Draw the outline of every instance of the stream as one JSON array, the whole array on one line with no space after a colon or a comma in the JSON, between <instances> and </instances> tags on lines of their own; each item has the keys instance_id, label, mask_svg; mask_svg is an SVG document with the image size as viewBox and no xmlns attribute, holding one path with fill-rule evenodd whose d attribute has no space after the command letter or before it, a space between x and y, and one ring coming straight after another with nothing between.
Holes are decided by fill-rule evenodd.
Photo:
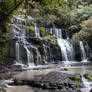
<instances>
[{"instance_id":1,"label":"stream","mask_svg":"<svg viewBox=\"0 0 92 92\"><path fill-rule=\"evenodd\" d=\"M13 72L9 74L5 75L7 74L4 74L5 76L10 75L11 77L11 79L7 80L1 80L0 83L1 84L5 83L7 87L5 88L6 92L26 92L24 91L29 92L40 92L40 91L42 92L58 92L60 91L56 90L51 89L53 90L48 90L44 89L36 88L29 86L25 85L15 86L10 86L6 83L12 82L12 79L22 79L27 80L25 79L29 80L33 78L35 77L33 76L43 75L47 74L51 72L59 72L71 74L75 74L77 73L82 75L87 73L91 73L92 75L92 66L88 65L89 66L77 66L67 67L67 71L62 69L64 69L65 68L66 70L66 67L62 67L62 65L58 64L52 64L50 65L45 65L34 67L33 69L25 71L19 72ZM81 92L90 92L92 86L92 82L90 81L89 81L83 77L82 76L83 85L84 83L84 88L81 88ZM39 91L35 91L38 90L39 90ZM62 92L61 90L60 92ZM36 70L37 69L39 70Z\"/></svg>"}]
</instances>

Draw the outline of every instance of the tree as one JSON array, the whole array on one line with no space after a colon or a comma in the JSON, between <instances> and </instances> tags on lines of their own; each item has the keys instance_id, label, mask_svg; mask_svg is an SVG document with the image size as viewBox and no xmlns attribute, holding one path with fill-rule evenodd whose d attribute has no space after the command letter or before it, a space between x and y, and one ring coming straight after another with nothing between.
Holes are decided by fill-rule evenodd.
<instances>
[{"instance_id":1,"label":"tree","mask_svg":"<svg viewBox=\"0 0 92 92\"><path fill-rule=\"evenodd\" d=\"M56 5L61 4L63 4L69 0L42 0L42 4L44 4L48 6L48 7L53 9Z\"/></svg>"}]
</instances>

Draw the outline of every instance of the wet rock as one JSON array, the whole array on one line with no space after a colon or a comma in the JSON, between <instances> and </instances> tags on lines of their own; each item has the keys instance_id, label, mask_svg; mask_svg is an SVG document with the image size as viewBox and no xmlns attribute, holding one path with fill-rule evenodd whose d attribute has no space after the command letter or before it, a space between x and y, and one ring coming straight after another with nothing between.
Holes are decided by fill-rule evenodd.
<instances>
[{"instance_id":1,"label":"wet rock","mask_svg":"<svg viewBox=\"0 0 92 92\"><path fill-rule=\"evenodd\" d=\"M92 92L92 87L90 91L91 92Z\"/></svg>"},{"instance_id":2,"label":"wet rock","mask_svg":"<svg viewBox=\"0 0 92 92\"><path fill-rule=\"evenodd\" d=\"M29 80L25 79L19 80L21 79L14 79L14 85L29 85L33 87L45 89L60 89L65 90L63 89L75 90L79 90L82 84L81 78L79 74L71 75L72 74L67 74L59 72L51 72L45 75L42 75L36 76L33 78ZM72 92L74 91L69 91ZM61 90L60 92L62 92Z\"/></svg>"},{"instance_id":3,"label":"wet rock","mask_svg":"<svg viewBox=\"0 0 92 92\"><path fill-rule=\"evenodd\" d=\"M48 63L52 63L53 60L55 64L56 63L59 63L57 62L62 60L60 48L56 43L57 42L53 42L53 40L49 39L44 39L36 38L28 37L26 38L25 38L32 46L38 49L39 53L41 56L41 62L40 59L38 63L37 60L37 53L36 49L32 48L30 48L30 45L28 49L33 52L33 56L34 62L32 62L36 65L43 64L41 65ZM16 45L15 44L17 40L16 37L15 39L11 39L10 42L10 48L11 46L10 51L10 58L11 60L12 58L11 63L13 62L14 65L14 61L16 60L15 54L16 52L15 51L15 47ZM25 48L24 50L24 46L20 41L20 47L19 45L20 49L19 47L20 51L20 60L21 60L23 64L27 64L26 60L27 62L27 54ZM18 69L20 70L19 67ZM45 48L44 46L45 44Z\"/></svg>"},{"instance_id":4,"label":"wet rock","mask_svg":"<svg viewBox=\"0 0 92 92\"><path fill-rule=\"evenodd\" d=\"M12 65L10 68L12 69L12 73L14 71L22 71L23 69L22 70L22 65Z\"/></svg>"},{"instance_id":5,"label":"wet rock","mask_svg":"<svg viewBox=\"0 0 92 92\"><path fill-rule=\"evenodd\" d=\"M88 61L91 61L92 63L92 57L90 57L89 56Z\"/></svg>"},{"instance_id":6,"label":"wet rock","mask_svg":"<svg viewBox=\"0 0 92 92\"><path fill-rule=\"evenodd\" d=\"M10 72L9 71L9 69L8 68L4 66L0 66L0 73Z\"/></svg>"},{"instance_id":7,"label":"wet rock","mask_svg":"<svg viewBox=\"0 0 92 92\"><path fill-rule=\"evenodd\" d=\"M86 73L88 74L84 74L84 76L87 80L88 79L92 81L92 74Z\"/></svg>"},{"instance_id":8,"label":"wet rock","mask_svg":"<svg viewBox=\"0 0 92 92\"><path fill-rule=\"evenodd\" d=\"M58 62L56 61L61 61L62 59L61 55L62 57L59 46L53 42L53 41L49 39L45 39L33 38L28 38L29 43L33 44L32 45L37 47L41 55L42 61L40 64L44 64L44 57L45 57L45 61L47 61L49 63L53 61L56 63ZM46 51L45 53L43 43L45 45L45 49ZM45 55L45 54L46 54L47 55ZM36 63L36 60L35 61Z\"/></svg>"}]
</instances>

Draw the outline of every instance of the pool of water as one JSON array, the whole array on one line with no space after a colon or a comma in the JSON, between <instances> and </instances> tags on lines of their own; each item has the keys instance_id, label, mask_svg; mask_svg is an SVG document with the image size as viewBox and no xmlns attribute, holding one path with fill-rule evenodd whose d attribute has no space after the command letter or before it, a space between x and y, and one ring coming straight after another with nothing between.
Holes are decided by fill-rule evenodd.
<instances>
[{"instance_id":1,"label":"pool of water","mask_svg":"<svg viewBox=\"0 0 92 92\"><path fill-rule=\"evenodd\" d=\"M59 64L50 64L52 65L47 65L43 66L45 65L35 67L35 69L31 70L33 69L21 72L15 72L11 73L12 78L21 79L30 79L28 80L32 79L35 75L41 75L48 74L50 72L54 71L66 73L70 74L74 74L78 73L82 75L83 74L88 73L92 73L92 66L91 65L83 66L69 66L65 67ZM6 88L6 92L38 92L34 90L34 88L27 86L14 86ZM90 89L92 88L83 88L82 87L81 92L90 92ZM40 92L59 92L57 91L53 90L55 91L49 90L44 90ZM66 68L67 68L67 71L61 69Z\"/></svg>"}]
</instances>

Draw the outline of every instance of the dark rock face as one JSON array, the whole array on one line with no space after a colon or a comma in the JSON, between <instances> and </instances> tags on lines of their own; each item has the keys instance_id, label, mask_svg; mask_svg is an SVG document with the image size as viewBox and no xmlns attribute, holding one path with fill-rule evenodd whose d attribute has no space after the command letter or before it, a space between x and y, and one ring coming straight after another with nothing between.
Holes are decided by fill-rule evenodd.
<instances>
[{"instance_id":1,"label":"dark rock face","mask_svg":"<svg viewBox=\"0 0 92 92\"><path fill-rule=\"evenodd\" d=\"M42 58L42 61L45 62L44 59L45 56L45 60L50 63L50 62L54 61L56 64L57 61L61 61L62 60L61 53L60 49L58 45L53 43L50 39L44 39L32 38L28 38L28 40L32 45L37 47L38 48ZM44 47L45 44L45 49ZM45 51L46 51L46 52L45 53ZM47 58L46 59L46 57L47 57Z\"/></svg>"},{"instance_id":2,"label":"dark rock face","mask_svg":"<svg viewBox=\"0 0 92 92\"><path fill-rule=\"evenodd\" d=\"M92 87L90 91L91 92L92 92Z\"/></svg>"},{"instance_id":3,"label":"dark rock face","mask_svg":"<svg viewBox=\"0 0 92 92\"><path fill-rule=\"evenodd\" d=\"M35 49L28 48L30 49L28 50L32 50L33 54L34 62L36 65L39 64L45 64L45 61L49 63L52 63L50 62L54 61L54 63L59 63L56 61L61 61L62 60L61 53L59 46L54 43L53 42L53 41L46 39L32 38L26 38L26 39L32 46L37 48L41 56L41 62L37 62L37 53ZM22 62L26 64L27 60L27 53L25 49L23 44L21 42L20 45L20 49L19 47L20 51L20 58L22 61ZM10 58L14 59L13 60L13 61L16 60L15 49L15 47L16 39L12 39L10 42Z\"/></svg>"},{"instance_id":4,"label":"dark rock face","mask_svg":"<svg viewBox=\"0 0 92 92\"><path fill-rule=\"evenodd\" d=\"M78 74L73 75L69 74L67 74L59 72L51 72L45 75L42 75L36 76L33 78L29 80L25 79L19 80L21 79L14 79L14 85L29 85L36 88L39 88L53 90L51 89L57 90L53 92L79 92L81 91L78 91L82 85L82 83L81 76ZM39 92L44 92L42 91L36 91ZM54 91L50 91L52 92Z\"/></svg>"},{"instance_id":5,"label":"dark rock face","mask_svg":"<svg viewBox=\"0 0 92 92\"><path fill-rule=\"evenodd\" d=\"M75 48L74 47L75 51L75 60L80 61L81 61L81 53L80 48L78 43L74 46Z\"/></svg>"}]
</instances>

